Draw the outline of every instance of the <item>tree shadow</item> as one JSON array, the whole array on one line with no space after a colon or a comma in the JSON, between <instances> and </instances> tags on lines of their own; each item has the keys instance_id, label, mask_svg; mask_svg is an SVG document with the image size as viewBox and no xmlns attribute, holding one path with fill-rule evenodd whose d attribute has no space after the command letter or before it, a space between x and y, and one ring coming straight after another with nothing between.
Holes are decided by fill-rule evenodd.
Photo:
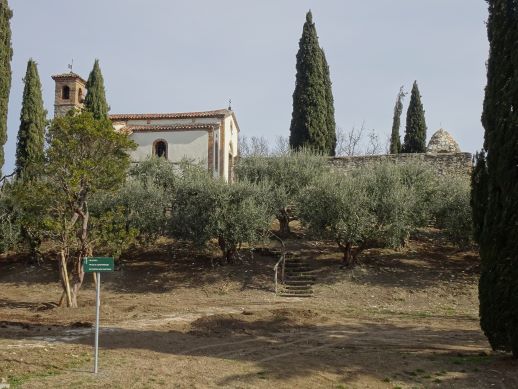
<instances>
[{"instance_id":1,"label":"tree shadow","mask_svg":"<svg viewBox=\"0 0 518 389\"><path fill-rule=\"evenodd\" d=\"M405 248L399 251L376 248L365 251L360 258L361 262L355 269L339 269L341 256L334 242L301 240L297 238L286 241L287 250L295 253L294 257L305 258L314 269L318 285L330 285L348 280L354 283L397 287L414 290L422 289L445 282L461 283L474 281L479 271L479 257L474 251L458 249L450 244L436 231L423 232ZM241 251L242 263L214 267L213 259L217 252L211 253L181 242L158 243L153 249L147 248L133 249L116 261L116 272L102 274L103 287L113 292L130 293L166 293L181 288L201 288L212 285L231 286L239 285L239 291L251 290L274 294L274 266L280 256L276 241L262 249ZM0 283L58 285L59 281L57 260L46 260L42 266L25 266L15 256L0 261ZM91 277L86 277L85 284L87 288L93 285Z\"/></svg>"},{"instance_id":2,"label":"tree shadow","mask_svg":"<svg viewBox=\"0 0 518 389\"><path fill-rule=\"evenodd\" d=\"M360 377L369 377L380 386L384 382L391 381L410 386L434 386L439 383L454 387L516 387L518 383L518 362L507 355L490 353L485 339L480 330L425 326L417 324L365 321L345 319L343 323L331 322L308 310L271 310L271 315L255 317L256 313L216 315L199 319L192 323L189 331L143 329L103 328L101 332L101 348L111 350L141 350L174 356L175 360L205 357L252 364L245 372L221 372L215 384L225 386L238 384L253 385L265 379L285 381L296 378L308 378L316 374L330 375L345 385L353 383ZM78 337L76 332L74 336L57 338L62 342L85 345L93 344L92 333ZM19 328L17 337L27 339L38 332L31 323L29 328ZM71 328L54 326L47 336L66 333ZM0 338L9 338L14 336L12 331L0 331Z\"/></svg>"},{"instance_id":3,"label":"tree shadow","mask_svg":"<svg viewBox=\"0 0 518 389\"><path fill-rule=\"evenodd\" d=\"M34 311L42 311L51 309L56 308L57 304L53 302L30 302L16 301L8 299L0 299L0 308L17 309L26 309Z\"/></svg>"},{"instance_id":4,"label":"tree shadow","mask_svg":"<svg viewBox=\"0 0 518 389\"><path fill-rule=\"evenodd\" d=\"M378 285L389 287L397 287L414 290L419 289L424 289L442 282L454 282L460 284L467 282L471 282L478 277L480 260L478 254L470 248L460 249L446 240L439 231L434 230L420 232L416 238L410 241L408 246L398 251L389 249L373 248L365 251L360 255L358 265L353 268L340 269L341 256L333 242L317 242L318 248L311 247L302 249L300 255L308 259L317 270L319 284L330 285L348 279L355 283Z\"/></svg>"},{"instance_id":5,"label":"tree shadow","mask_svg":"<svg viewBox=\"0 0 518 389\"><path fill-rule=\"evenodd\" d=\"M273 292L273 268L278 258L256 253L252 250L244 250L240 252L241 262L231 265L218 265L214 260L214 255L210 255L207 251L181 242L156 244L155 248L134 248L115 261L116 268L114 272L107 272L102 274L103 288L115 292L142 293L166 293L179 288L198 288L222 282L229 283L239 283L241 291L252 290L267 292ZM17 256L8 257L0 261L0 284L35 285L59 284L59 273L58 264L53 256L47 255L44 263L40 266L28 266ZM93 278L85 276L84 287L90 287L93 283Z\"/></svg>"}]
</instances>

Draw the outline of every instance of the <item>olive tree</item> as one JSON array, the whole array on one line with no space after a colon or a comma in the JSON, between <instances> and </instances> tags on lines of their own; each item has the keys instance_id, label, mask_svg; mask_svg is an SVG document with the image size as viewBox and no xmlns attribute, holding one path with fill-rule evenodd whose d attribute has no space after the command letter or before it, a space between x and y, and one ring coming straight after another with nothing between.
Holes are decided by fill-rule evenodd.
<instances>
[{"instance_id":1,"label":"olive tree","mask_svg":"<svg viewBox=\"0 0 518 389\"><path fill-rule=\"evenodd\" d=\"M452 242L462 246L468 245L472 241L474 228L473 223L472 209L470 204L471 194L471 186L470 177L453 175L444 177L438 184L433 210L435 221L435 225L443 230Z\"/></svg>"},{"instance_id":2,"label":"olive tree","mask_svg":"<svg viewBox=\"0 0 518 389\"><path fill-rule=\"evenodd\" d=\"M223 257L229 263L233 263L242 244L246 243L253 244L263 239L266 235L271 223L273 212L272 204L268 197L269 191L267 187L249 182L238 182L230 185L220 180L213 178L205 169L194 166L185 166L179 175L169 226L171 234L180 239L188 240L199 246L203 246L213 239L217 241Z\"/></svg>"},{"instance_id":3,"label":"olive tree","mask_svg":"<svg viewBox=\"0 0 518 389\"><path fill-rule=\"evenodd\" d=\"M92 221L104 218L104 225L113 224L115 220L121 220L114 214L97 215L91 218L89 203L91 196L96 193L116 191L125 180L130 162L128 152L135 145L125 135L114 131L110 122L106 119L97 120L88 112L77 113L72 112L64 117L54 119L49 129L46 140L48 145L44 162L41 166L42 171L37 174L38 179L25 182L17 182L15 200L23 217L38 221L34 228L39 228L44 238L49 240L57 246L61 282L63 289L60 305L65 304L70 307L77 307L77 297L84 278L82 263L85 256L92 255L96 240L95 231L91 231ZM122 232L118 227L117 236Z\"/></svg>"},{"instance_id":4,"label":"olive tree","mask_svg":"<svg viewBox=\"0 0 518 389\"><path fill-rule=\"evenodd\" d=\"M395 248L401 247L416 228L426 225L432 218L429 211L423 212L423 199L433 198L432 184L427 181L429 177L427 168L423 166L413 168L388 162L374 163L346 174L337 172L328 173L316 178L299 196L297 204L302 221L314 236L334 240L344 253L343 261L346 266L354 265L358 256L362 250L374 244Z\"/></svg>"},{"instance_id":5,"label":"olive tree","mask_svg":"<svg viewBox=\"0 0 518 389\"><path fill-rule=\"evenodd\" d=\"M122 217L125 230L129 233L131 231L141 243L150 244L158 238L166 233L166 227L168 218L167 211L171 207L172 202L169 198L168 193L162 185L156 183L149 177L142 176L136 177L130 175L124 184L117 191L111 192L102 191L93 195L90 204L90 210L91 214L97 217L102 217L102 215L112 213L115 211Z\"/></svg>"},{"instance_id":6,"label":"olive tree","mask_svg":"<svg viewBox=\"0 0 518 389\"><path fill-rule=\"evenodd\" d=\"M242 158L238 163L235 170L238 180L243 180L255 183L261 183L272 186L272 195L276 208L276 217L279 222L281 235L286 235L290 233L290 222L297 219L297 210L294 210L293 206L298 195L315 178L325 173L328 169L327 160L323 157L306 151L292 152L270 157L262 156L251 156L246 158Z\"/></svg>"},{"instance_id":7,"label":"olive tree","mask_svg":"<svg viewBox=\"0 0 518 389\"><path fill-rule=\"evenodd\" d=\"M360 176L347 176L336 173L330 173L315 178L312 183L301 191L297 202L300 218L311 234L317 238L328 239L335 241L343 253L343 265L348 266L354 265L358 255L373 236L375 232L376 217L372 210L371 198L365 180Z\"/></svg>"},{"instance_id":8,"label":"olive tree","mask_svg":"<svg viewBox=\"0 0 518 389\"><path fill-rule=\"evenodd\" d=\"M10 194L8 190L9 184L4 184L0 189L0 253L3 253L16 247L20 239L20 227L15 214L14 211Z\"/></svg>"}]
</instances>

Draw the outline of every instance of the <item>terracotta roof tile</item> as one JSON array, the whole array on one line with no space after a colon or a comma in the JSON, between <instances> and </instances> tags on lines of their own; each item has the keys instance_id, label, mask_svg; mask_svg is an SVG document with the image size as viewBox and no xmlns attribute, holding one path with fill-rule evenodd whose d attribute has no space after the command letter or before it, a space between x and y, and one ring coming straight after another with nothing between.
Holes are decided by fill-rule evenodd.
<instances>
[{"instance_id":1,"label":"terracotta roof tile","mask_svg":"<svg viewBox=\"0 0 518 389\"><path fill-rule=\"evenodd\" d=\"M197 112L170 113L154 113L132 114L114 114L108 116L112 120L127 120L150 119L170 119L193 118L224 117L232 114L232 111L225 109L218 110L207 111Z\"/></svg>"},{"instance_id":2,"label":"terracotta roof tile","mask_svg":"<svg viewBox=\"0 0 518 389\"><path fill-rule=\"evenodd\" d=\"M118 131L128 134L135 132L142 132L169 131L207 130L214 129L218 124L180 124L178 125L147 125L127 126L123 127Z\"/></svg>"},{"instance_id":3,"label":"terracotta roof tile","mask_svg":"<svg viewBox=\"0 0 518 389\"><path fill-rule=\"evenodd\" d=\"M67 72L69 73L64 73L51 76L53 77L51 78L55 80L57 79L61 79L74 78L72 79L78 78L84 83L86 84L86 82L82 77L77 74L73 72Z\"/></svg>"}]
</instances>

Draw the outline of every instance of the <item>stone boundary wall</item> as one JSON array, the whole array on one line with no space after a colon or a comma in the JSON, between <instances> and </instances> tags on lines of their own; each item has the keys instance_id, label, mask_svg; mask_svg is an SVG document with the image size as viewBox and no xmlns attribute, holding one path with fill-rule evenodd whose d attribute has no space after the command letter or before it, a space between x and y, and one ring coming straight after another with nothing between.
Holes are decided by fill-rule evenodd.
<instances>
[{"instance_id":1,"label":"stone boundary wall","mask_svg":"<svg viewBox=\"0 0 518 389\"><path fill-rule=\"evenodd\" d=\"M378 163L384 161L391 161L395 163L411 163L416 162L428 164L436 171L438 175L470 175L472 170L472 153L461 152L459 153L442 153L434 154L430 153L412 154L400 154L380 155L341 157L330 158L330 163L334 168L348 171L374 163Z\"/></svg>"}]
</instances>

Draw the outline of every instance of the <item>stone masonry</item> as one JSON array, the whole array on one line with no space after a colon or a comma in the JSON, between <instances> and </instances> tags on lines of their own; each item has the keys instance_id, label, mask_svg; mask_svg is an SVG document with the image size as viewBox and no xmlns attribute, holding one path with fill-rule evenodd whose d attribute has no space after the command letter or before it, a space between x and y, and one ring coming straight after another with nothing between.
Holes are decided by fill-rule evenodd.
<instances>
[{"instance_id":1,"label":"stone masonry","mask_svg":"<svg viewBox=\"0 0 518 389\"><path fill-rule=\"evenodd\" d=\"M341 169L345 171L350 171L360 167L368 166L370 164L379 163L385 161L391 161L395 163L423 163L431 166L438 175L470 175L472 170L472 153L460 152L458 153L439 153L403 154L380 155L366 156L340 157L331 158L330 162L333 167L337 169Z\"/></svg>"},{"instance_id":2,"label":"stone masonry","mask_svg":"<svg viewBox=\"0 0 518 389\"><path fill-rule=\"evenodd\" d=\"M427 152L432 153L458 153L461 151L459 145L451 135L445 130L441 128L436 132L432 136L428 144Z\"/></svg>"}]
</instances>

